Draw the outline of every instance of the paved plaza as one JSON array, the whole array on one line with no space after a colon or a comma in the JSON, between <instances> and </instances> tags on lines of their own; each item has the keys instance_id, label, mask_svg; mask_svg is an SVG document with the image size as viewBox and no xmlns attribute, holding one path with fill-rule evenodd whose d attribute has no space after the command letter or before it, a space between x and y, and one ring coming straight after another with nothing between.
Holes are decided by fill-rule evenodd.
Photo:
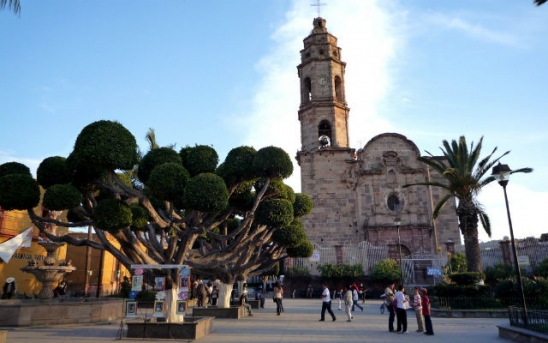
<instances>
[{"instance_id":1,"label":"paved plaza","mask_svg":"<svg viewBox=\"0 0 548 343\"><path fill-rule=\"evenodd\" d=\"M498 331L496 325L508 323L508 319L461 319L433 318L434 337L415 332L417 326L413 311L408 312L409 333L404 335L389 333L387 327L388 313L380 314L379 307L381 303L379 300L367 301L363 312L356 310L353 322L346 322L346 317L343 311L337 311L337 302L333 302L333 309L337 319L334 323L326 312L326 322L319 322L321 306L321 299L284 299L285 312L279 317L275 312L275 304L268 298L264 309L254 310L254 316L238 320L218 319L214 320L214 333L195 341L201 343L261 343L342 342L346 343L369 342L373 343L388 342L393 343L398 342L415 343L422 342L471 343L501 343L510 341L498 337ZM72 325L49 327L2 328L8 331L7 343L16 343L108 342L119 339L121 326L120 322L100 325ZM168 341L164 339L129 339L122 337L123 342L141 342ZM174 339L169 341L186 342L187 340ZM123 337L127 329L124 327Z\"/></svg>"}]
</instances>

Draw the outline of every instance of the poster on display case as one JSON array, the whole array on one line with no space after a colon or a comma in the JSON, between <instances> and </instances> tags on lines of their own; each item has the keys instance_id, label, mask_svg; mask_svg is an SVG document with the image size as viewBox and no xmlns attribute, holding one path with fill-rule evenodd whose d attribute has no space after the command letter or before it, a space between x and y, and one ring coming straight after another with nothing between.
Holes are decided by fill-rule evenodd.
<instances>
[{"instance_id":1,"label":"poster on display case","mask_svg":"<svg viewBox=\"0 0 548 343\"><path fill-rule=\"evenodd\" d=\"M165 277L155 277L154 290L157 291L164 291L165 289Z\"/></svg>"}]
</instances>

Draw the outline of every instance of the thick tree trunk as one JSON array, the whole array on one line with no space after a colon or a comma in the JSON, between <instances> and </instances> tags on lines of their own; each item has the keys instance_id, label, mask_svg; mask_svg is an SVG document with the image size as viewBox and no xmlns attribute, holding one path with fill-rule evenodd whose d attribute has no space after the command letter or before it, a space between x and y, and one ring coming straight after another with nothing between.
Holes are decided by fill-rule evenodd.
<instances>
[{"instance_id":1,"label":"thick tree trunk","mask_svg":"<svg viewBox=\"0 0 548 343\"><path fill-rule=\"evenodd\" d=\"M165 291L166 293L165 303L166 307L166 321L169 323L181 323L185 320L183 315L177 315L178 288L172 288Z\"/></svg>"},{"instance_id":2,"label":"thick tree trunk","mask_svg":"<svg viewBox=\"0 0 548 343\"><path fill-rule=\"evenodd\" d=\"M478 215L475 206L472 204L459 203L458 209L459 221L459 225L464 238L466 261L467 259L467 270L470 272L482 272L482 267L481 254L478 236Z\"/></svg>"},{"instance_id":3,"label":"thick tree trunk","mask_svg":"<svg viewBox=\"0 0 548 343\"><path fill-rule=\"evenodd\" d=\"M227 284L220 282L218 284L219 289L219 293L217 301L217 307L222 308L229 308L230 306L231 296L233 288L233 283Z\"/></svg>"}]
</instances>

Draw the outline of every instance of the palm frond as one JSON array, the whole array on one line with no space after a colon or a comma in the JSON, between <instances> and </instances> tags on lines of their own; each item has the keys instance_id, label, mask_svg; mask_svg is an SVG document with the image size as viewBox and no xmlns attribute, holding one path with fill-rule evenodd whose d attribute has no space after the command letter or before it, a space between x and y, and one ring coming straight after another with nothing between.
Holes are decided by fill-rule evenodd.
<instances>
[{"instance_id":1,"label":"palm frond","mask_svg":"<svg viewBox=\"0 0 548 343\"><path fill-rule=\"evenodd\" d=\"M21 10L20 0L0 0L0 10L4 9L6 6L14 12L14 13L19 15Z\"/></svg>"},{"instance_id":2,"label":"palm frond","mask_svg":"<svg viewBox=\"0 0 548 343\"><path fill-rule=\"evenodd\" d=\"M482 225L484 229L488 236L489 237L491 237L491 225L489 217L486 212L485 213L482 209L478 208L478 215Z\"/></svg>"},{"instance_id":3,"label":"palm frond","mask_svg":"<svg viewBox=\"0 0 548 343\"><path fill-rule=\"evenodd\" d=\"M519 173L531 173L533 170L533 168L527 167L525 168L521 168L516 170L512 170L510 174Z\"/></svg>"},{"instance_id":4,"label":"palm frond","mask_svg":"<svg viewBox=\"0 0 548 343\"><path fill-rule=\"evenodd\" d=\"M484 179L479 182L479 187L481 190L485 186L496 180L497 179L492 176L490 176Z\"/></svg>"},{"instance_id":5,"label":"palm frond","mask_svg":"<svg viewBox=\"0 0 548 343\"><path fill-rule=\"evenodd\" d=\"M441 174L443 174L443 173L447 167L442 161L429 157L424 157L420 156L416 158L418 159L417 160L424 163L429 166L436 171Z\"/></svg>"},{"instance_id":6,"label":"palm frond","mask_svg":"<svg viewBox=\"0 0 548 343\"><path fill-rule=\"evenodd\" d=\"M448 194L443 197L443 198L439 200L435 207L433 211L432 216L434 219L437 218L440 212L444 207L449 199L453 198L453 196L452 194Z\"/></svg>"}]
</instances>

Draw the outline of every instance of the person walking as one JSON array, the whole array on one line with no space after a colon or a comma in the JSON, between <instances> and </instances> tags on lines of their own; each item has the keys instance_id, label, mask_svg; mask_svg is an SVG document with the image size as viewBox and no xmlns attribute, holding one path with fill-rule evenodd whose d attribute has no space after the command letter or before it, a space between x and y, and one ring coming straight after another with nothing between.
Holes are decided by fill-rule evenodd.
<instances>
[{"instance_id":1,"label":"person walking","mask_svg":"<svg viewBox=\"0 0 548 343\"><path fill-rule=\"evenodd\" d=\"M311 284L309 284L306 291L306 297L310 299L313 297L313 289Z\"/></svg>"},{"instance_id":2,"label":"person walking","mask_svg":"<svg viewBox=\"0 0 548 343\"><path fill-rule=\"evenodd\" d=\"M323 290L323 292L321 298L322 298L322 302L321 319L318 321L325 321L325 311L327 310L331 316L332 317L332 321L336 321L336 318L331 308L331 299L330 292L328 288L326 283L325 282L322 284Z\"/></svg>"},{"instance_id":3,"label":"person walking","mask_svg":"<svg viewBox=\"0 0 548 343\"><path fill-rule=\"evenodd\" d=\"M260 308L264 308L265 302L265 300L262 289L262 286L258 286L257 291L256 289L255 299L259 301L259 304Z\"/></svg>"},{"instance_id":4,"label":"person walking","mask_svg":"<svg viewBox=\"0 0 548 343\"><path fill-rule=\"evenodd\" d=\"M408 306L408 298L404 293L405 289L404 289L403 285L399 285L398 290L395 295L394 300L396 303L397 330L398 333L403 334L407 334L407 316L406 309Z\"/></svg>"},{"instance_id":5,"label":"person walking","mask_svg":"<svg viewBox=\"0 0 548 343\"><path fill-rule=\"evenodd\" d=\"M338 310L341 311L341 307L342 299L344 292L343 294L343 289L339 290L341 291L335 291L334 297L337 301L338 299Z\"/></svg>"},{"instance_id":6,"label":"person walking","mask_svg":"<svg viewBox=\"0 0 548 343\"><path fill-rule=\"evenodd\" d=\"M413 304L413 308L415 312L418 326L417 332L424 332L424 320L422 312L422 304L420 291L419 287L415 287L414 289Z\"/></svg>"},{"instance_id":7,"label":"person walking","mask_svg":"<svg viewBox=\"0 0 548 343\"><path fill-rule=\"evenodd\" d=\"M422 313L424 318L425 326L425 330L424 334L429 335L434 335L432 323L431 318L430 301L427 294L428 293L426 289L422 289Z\"/></svg>"},{"instance_id":8,"label":"person walking","mask_svg":"<svg viewBox=\"0 0 548 343\"><path fill-rule=\"evenodd\" d=\"M366 293L368 289L365 287L363 283L360 283L359 293L362 305L363 304L365 304Z\"/></svg>"},{"instance_id":9,"label":"person walking","mask_svg":"<svg viewBox=\"0 0 548 343\"><path fill-rule=\"evenodd\" d=\"M394 327L395 311L393 306L394 296L394 289L395 285L392 281L385 290L385 305L389 312L388 324L389 332L395 332Z\"/></svg>"},{"instance_id":10,"label":"person walking","mask_svg":"<svg viewBox=\"0 0 548 343\"><path fill-rule=\"evenodd\" d=\"M277 306L277 315L280 315L282 311L282 305L283 289L278 281L276 283L273 289L273 299Z\"/></svg>"},{"instance_id":11,"label":"person walking","mask_svg":"<svg viewBox=\"0 0 548 343\"><path fill-rule=\"evenodd\" d=\"M352 314L351 313L351 308L353 304L353 297L352 292L349 286L345 286L344 300L345 308L345 312L347 315L347 322L351 322L353 318Z\"/></svg>"},{"instance_id":12,"label":"person walking","mask_svg":"<svg viewBox=\"0 0 548 343\"><path fill-rule=\"evenodd\" d=\"M353 285L352 289L353 301L352 311L354 311L356 306L357 307L360 308L363 313L363 307L358 303L359 299L358 288L356 285Z\"/></svg>"}]
</instances>

